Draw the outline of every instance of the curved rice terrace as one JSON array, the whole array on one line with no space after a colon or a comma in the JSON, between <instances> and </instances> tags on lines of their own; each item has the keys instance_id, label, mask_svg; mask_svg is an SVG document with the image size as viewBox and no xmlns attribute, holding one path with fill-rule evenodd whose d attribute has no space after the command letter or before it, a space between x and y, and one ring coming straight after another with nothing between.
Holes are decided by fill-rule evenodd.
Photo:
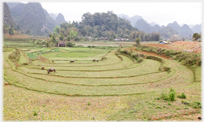
<instances>
[{"instance_id":1,"label":"curved rice terrace","mask_svg":"<svg viewBox=\"0 0 204 122\"><path fill-rule=\"evenodd\" d=\"M104 97L111 100L115 95L123 101L118 109L111 112L113 112L109 117L109 114L98 115L105 118L107 120L123 120L124 118L120 116L121 110L125 110L132 111L133 107L132 108L133 103L129 101L137 101L135 100L144 101L146 98L151 100L149 101L154 101L153 97L149 98L146 97L150 95L155 97L156 99L162 91L167 91L172 87L179 93L190 90L195 85L192 71L178 62L173 60L169 60L163 59L166 66L170 67L170 71L162 71L158 69L163 65L161 62L151 59L145 59L139 63L124 55L118 55L123 58L121 59L116 55L114 51L99 49L94 49L90 50L89 48L80 49L74 48L60 48L53 51L47 50L36 50L22 51L18 62L19 66L17 68L16 63L11 61L8 57L14 50L4 52L4 81L17 87L42 94L46 93L52 95L58 95L66 97L88 98L100 99ZM145 113L146 118L137 115L131 119L132 115L126 115L131 117L126 120L142 120L149 119ZM200 97L194 95L188 92L187 96L199 101ZM32 64L24 65L21 64L29 62L29 56L33 57L35 54L36 58L32 60ZM56 72L50 72L48 75L47 70L51 68L55 68ZM84 119L66 119L64 120L84 120ZM41 59L45 59L50 62L46 62L42 61ZM93 59L99 60L99 62L93 62ZM74 59L74 64L69 62ZM42 66L44 66L45 70L41 70ZM97 120L104 120L99 117ZM124 101L124 97L129 98ZM182 113L184 111L178 111L178 113ZM110 105L115 105L115 103L111 103ZM173 114L173 111L167 111ZM156 113L160 113L156 109ZM90 120L90 118L86 118L86 120ZM154 105L148 104L152 107ZM156 118L158 116L153 114ZM123 104L129 104L127 106ZM56 120L53 117L52 120ZM44 57L42 58L37 58L38 57ZM145 99L140 99L144 97Z\"/></svg>"}]
</instances>

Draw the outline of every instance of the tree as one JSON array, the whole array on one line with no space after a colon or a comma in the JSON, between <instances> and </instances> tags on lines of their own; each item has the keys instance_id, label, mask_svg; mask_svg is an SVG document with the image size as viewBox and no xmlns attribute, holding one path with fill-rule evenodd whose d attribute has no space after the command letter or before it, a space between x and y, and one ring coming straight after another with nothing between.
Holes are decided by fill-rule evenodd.
<instances>
[{"instance_id":1,"label":"tree","mask_svg":"<svg viewBox=\"0 0 204 122\"><path fill-rule=\"evenodd\" d=\"M48 36L51 38L53 34L51 33L50 32Z\"/></svg>"},{"instance_id":2,"label":"tree","mask_svg":"<svg viewBox=\"0 0 204 122\"><path fill-rule=\"evenodd\" d=\"M136 38L135 41L136 41L136 45L140 45L141 38L139 37L140 38Z\"/></svg>"},{"instance_id":3,"label":"tree","mask_svg":"<svg viewBox=\"0 0 204 122\"><path fill-rule=\"evenodd\" d=\"M59 39L62 40L64 40L64 37L63 33L60 33L59 35Z\"/></svg>"},{"instance_id":4,"label":"tree","mask_svg":"<svg viewBox=\"0 0 204 122\"><path fill-rule=\"evenodd\" d=\"M54 35L52 35L51 40L51 42L55 43L56 41L56 39Z\"/></svg>"},{"instance_id":5,"label":"tree","mask_svg":"<svg viewBox=\"0 0 204 122\"><path fill-rule=\"evenodd\" d=\"M46 47L49 47L49 43L47 41L46 43Z\"/></svg>"},{"instance_id":6,"label":"tree","mask_svg":"<svg viewBox=\"0 0 204 122\"><path fill-rule=\"evenodd\" d=\"M201 34L197 33L194 33L193 36L193 41L197 41L200 37L201 39Z\"/></svg>"},{"instance_id":7,"label":"tree","mask_svg":"<svg viewBox=\"0 0 204 122\"><path fill-rule=\"evenodd\" d=\"M14 28L12 27L10 27L9 31L9 35L14 35Z\"/></svg>"},{"instance_id":8,"label":"tree","mask_svg":"<svg viewBox=\"0 0 204 122\"><path fill-rule=\"evenodd\" d=\"M67 36L67 41L70 41L71 40L70 36Z\"/></svg>"},{"instance_id":9,"label":"tree","mask_svg":"<svg viewBox=\"0 0 204 122\"><path fill-rule=\"evenodd\" d=\"M54 29L52 30L56 33L59 34L59 28L60 30L59 26L56 25Z\"/></svg>"},{"instance_id":10,"label":"tree","mask_svg":"<svg viewBox=\"0 0 204 122\"><path fill-rule=\"evenodd\" d=\"M69 34L71 38L72 39L73 39L77 36L78 32L76 32L72 30L71 30Z\"/></svg>"}]
</instances>

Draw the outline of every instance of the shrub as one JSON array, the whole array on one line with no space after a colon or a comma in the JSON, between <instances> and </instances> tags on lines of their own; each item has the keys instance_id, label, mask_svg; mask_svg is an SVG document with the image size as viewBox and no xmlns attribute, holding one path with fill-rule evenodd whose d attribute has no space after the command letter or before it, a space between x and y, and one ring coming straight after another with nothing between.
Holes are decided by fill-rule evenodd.
<instances>
[{"instance_id":1,"label":"shrub","mask_svg":"<svg viewBox=\"0 0 204 122\"><path fill-rule=\"evenodd\" d=\"M33 116L37 116L38 115L36 111L34 111L33 114Z\"/></svg>"},{"instance_id":2,"label":"shrub","mask_svg":"<svg viewBox=\"0 0 204 122\"><path fill-rule=\"evenodd\" d=\"M177 95L178 98L186 99L186 97L185 93L181 92L183 93L181 95Z\"/></svg>"},{"instance_id":3,"label":"shrub","mask_svg":"<svg viewBox=\"0 0 204 122\"><path fill-rule=\"evenodd\" d=\"M108 59L106 57L102 57L101 60L102 61Z\"/></svg>"},{"instance_id":4,"label":"shrub","mask_svg":"<svg viewBox=\"0 0 204 122\"><path fill-rule=\"evenodd\" d=\"M169 101L175 101L175 92L169 92Z\"/></svg>"},{"instance_id":5,"label":"shrub","mask_svg":"<svg viewBox=\"0 0 204 122\"><path fill-rule=\"evenodd\" d=\"M139 57L137 61L139 63L141 63L144 59L141 57Z\"/></svg>"},{"instance_id":6,"label":"shrub","mask_svg":"<svg viewBox=\"0 0 204 122\"><path fill-rule=\"evenodd\" d=\"M140 45L141 38L137 38L135 39L136 45Z\"/></svg>"},{"instance_id":7,"label":"shrub","mask_svg":"<svg viewBox=\"0 0 204 122\"><path fill-rule=\"evenodd\" d=\"M175 101L175 97L176 93L172 88L170 88L169 95L167 95L167 93L162 92L161 97L160 98L164 100L173 101Z\"/></svg>"},{"instance_id":8,"label":"shrub","mask_svg":"<svg viewBox=\"0 0 204 122\"><path fill-rule=\"evenodd\" d=\"M161 107L159 106L157 106L156 109L161 109Z\"/></svg>"},{"instance_id":9,"label":"shrub","mask_svg":"<svg viewBox=\"0 0 204 122\"><path fill-rule=\"evenodd\" d=\"M19 61L20 55L20 49L16 49L15 51L10 54L8 58L13 62L16 63Z\"/></svg>"},{"instance_id":10,"label":"shrub","mask_svg":"<svg viewBox=\"0 0 204 122\"><path fill-rule=\"evenodd\" d=\"M81 40L78 36L73 39L76 41L80 41Z\"/></svg>"},{"instance_id":11,"label":"shrub","mask_svg":"<svg viewBox=\"0 0 204 122\"><path fill-rule=\"evenodd\" d=\"M195 102L191 103L186 101L182 101L182 104L184 104L188 106L190 106L194 108L202 108L202 107L200 102Z\"/></svg>"},{"instance_id":12,"label":"shrub","mask_svg":"<svg viewBox=\"0 0 204 122\"><path fill-rule=\"evenodd\" d=\"M67 42L66 45L68 47L73 47L75 45L70 42Z\"/></svg>"},{"instance_id":13,"label":"shrub","mask_svg":"<svg viewBox=\"0 0 204 122\"><path fill-rule=\"evenodd\" d=\"M161 95L161 97L160 98L164 100L168 100L168 96L167 93L162 92Z\"/></svg>"},{"instance_id":14,"label":"shrub","mask_svg":"<svg viewBox=\"0 0 204 122\"><path fill-rule=\"evenodd\" d=\"M193 108L201 108L201 103L199 102L194 102L191 104Z\"/></svg>"}]
</instances>

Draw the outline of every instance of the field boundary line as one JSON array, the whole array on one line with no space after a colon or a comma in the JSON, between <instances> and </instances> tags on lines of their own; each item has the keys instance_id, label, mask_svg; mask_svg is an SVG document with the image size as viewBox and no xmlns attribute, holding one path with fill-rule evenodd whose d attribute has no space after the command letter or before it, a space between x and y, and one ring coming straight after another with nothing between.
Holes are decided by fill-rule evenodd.
<instances>
[{"instance_id":1,"label":"field boundary line","mask_svg":"<svg viewBox=\"0 0 204 122\"><path fill-rule=\"evenodd\" d=\"M61 93L57 93L46 91L38 90L31 88L27 88L29 87L22 86L18 84L14 84L9 81L9 80L5 78L5 75L3 78L4 80L12 85L13 85L17 87L23 88L29 90L38 92L43 93L58 95L68 96L75 97L104 97L108 96L106 97L111 96L125 96L136 95L140 95L149 93L153 93L156 91L146 92L142 92L123 94L110 94L96 95L87 95L83 94L85 95L81 94L71 94Z\"/></svg>"},{"instance_id":2,"label":"field boundary line","mask_svg":"<svg viewBox=\"0 0 204 122\"><path fill-rule=\"evenodd\" d=\"M63 70L63 69L57 69L58 71L75 71L78 72L79 71L79 72L84 72L85 71L85 72L95 72L98 71L98 72L100 71L100 72L103 72L103 71L115 71L116 70L132 69L135 68L145 63L145 61L143 61L143 62L138 64L139 64L133 67L131 66L134 65L135 63L132 64L129 66L129 68L109 69L109 70ZM29 67L29 66L24 66L30 69L41 69L36 67ZM55 69L56 69L56 68Z\"/></svg>"},{"instance_id":3,"label":"field boundary line","mask_svg":"<svg viewBox=\"0 0 204 122\"><path fill-rule=\"evenodd\" d=\"M141 76L150 74L154 74L162 72L163 71L156 71L158 72L153 72L149 73L136 75L128 76L123 76L109 77L76 77L68 76L54 75L49 74L49 75L59 77L72 78L81 78L94 79L108 79L121 78L127 78ZM45 74L38 73L34 73L26 72L29 74L34 74L43 75Z\"/></svg>"}]
</instances>

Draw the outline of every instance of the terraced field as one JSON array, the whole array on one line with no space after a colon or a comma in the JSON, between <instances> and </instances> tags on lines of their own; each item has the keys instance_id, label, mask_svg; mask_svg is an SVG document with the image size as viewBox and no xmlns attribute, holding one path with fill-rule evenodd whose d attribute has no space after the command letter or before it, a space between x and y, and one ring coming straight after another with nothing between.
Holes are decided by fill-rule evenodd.
<instances>
[{"instance_id":1,"label":"terraced field","mask_svg":"<svg viewBox=\"0 0 204 122\"><path fill-rule=\"evenodd\" d=\"M72 96L106 96L123 95L144 94L150 92L154 92L168 87L169 82L177 87L180 87L180 85L185 86L189 84L193 80L191 77L192 73L186 68L182 66L175 62L168 62L168 65L172 67L171 72L162 72L158 70L161 64L160 62L149 59L144 60L142 63L136 63L127 57L122 55L123 60L119 59L114 52L106 53L104 54L107 59L103 61L95 62L89 59L83 60L83 57L89 57L89 55L81 56L81 54L77 54L77 58L82 58L74 63L69 63L70 58L73 59L70 53L64 52L65 57L70 57L65 61L59 59L53 63L50 64L41 62L39 60L32 62L35 65L21 66L16 70L11 61L6 58L5 64L11 65L12 69L4 69L4 79L10 83L15 85L21 87L32 90L49 93L56 94ZM41 55L51 58L52 60L54 56L62 57L53 52ZM51 72L49 75L46 70L50 68L55 68L57 72ZM25 56L21 52L21 57L19 63L25 60ZM150 82L154 83L155 87L151 87ZM41 70L41 66L45 66L45 70ZM103 55L99 54L98 58L102 58Z\"/></svg>"},{"instance_id":2,"label":"terraced field","mask_svg":"<svg viewBox=\"0 0 204 122\"><path fill-rule=\"evenodd\" d=\"M163 59L165 61L165 65L171 68L170 71L160 71L159 69L162 63L155 60L149 59L144 59L142 63L138 63L129 58L124 55L118 55L122 57L122 61L116 54L115 56L115 51L97 49L93 50L88 50L88 48L77 50L79 49L74 50L74 48L62 48L57 51L46 53L42 53L36 56L38 57L42 57L51 62L43 62L41 59L43 58L38 58L32 61L32 64L26 65L21 65L24 63L28 63L29 59L27 53L35 53L30 50L28 51L21 51L21 55L18 62L19 66L18 66L8 58L12 51L12 50L4 52L4 80L9 83L20 88L37 92L44 93L73 97L102 97L125 96L135 96L140 95L145 96L149 94L157 94L167 90L172 87L180 92L190 87L194 81L193 72L189 69L176 61ZM56 72L47 73L48 68L55 68ZM99 62L93 62L93 58L99 60ZM74 63L70 63L71 59L75 61ZM43 65L45 68L43 71L41 68ZM197 98L197 100L201 98ZM109 119L111 120L111 116ZM53 60L54 62L50 61Z\"/></svg>"}]
</instances>

